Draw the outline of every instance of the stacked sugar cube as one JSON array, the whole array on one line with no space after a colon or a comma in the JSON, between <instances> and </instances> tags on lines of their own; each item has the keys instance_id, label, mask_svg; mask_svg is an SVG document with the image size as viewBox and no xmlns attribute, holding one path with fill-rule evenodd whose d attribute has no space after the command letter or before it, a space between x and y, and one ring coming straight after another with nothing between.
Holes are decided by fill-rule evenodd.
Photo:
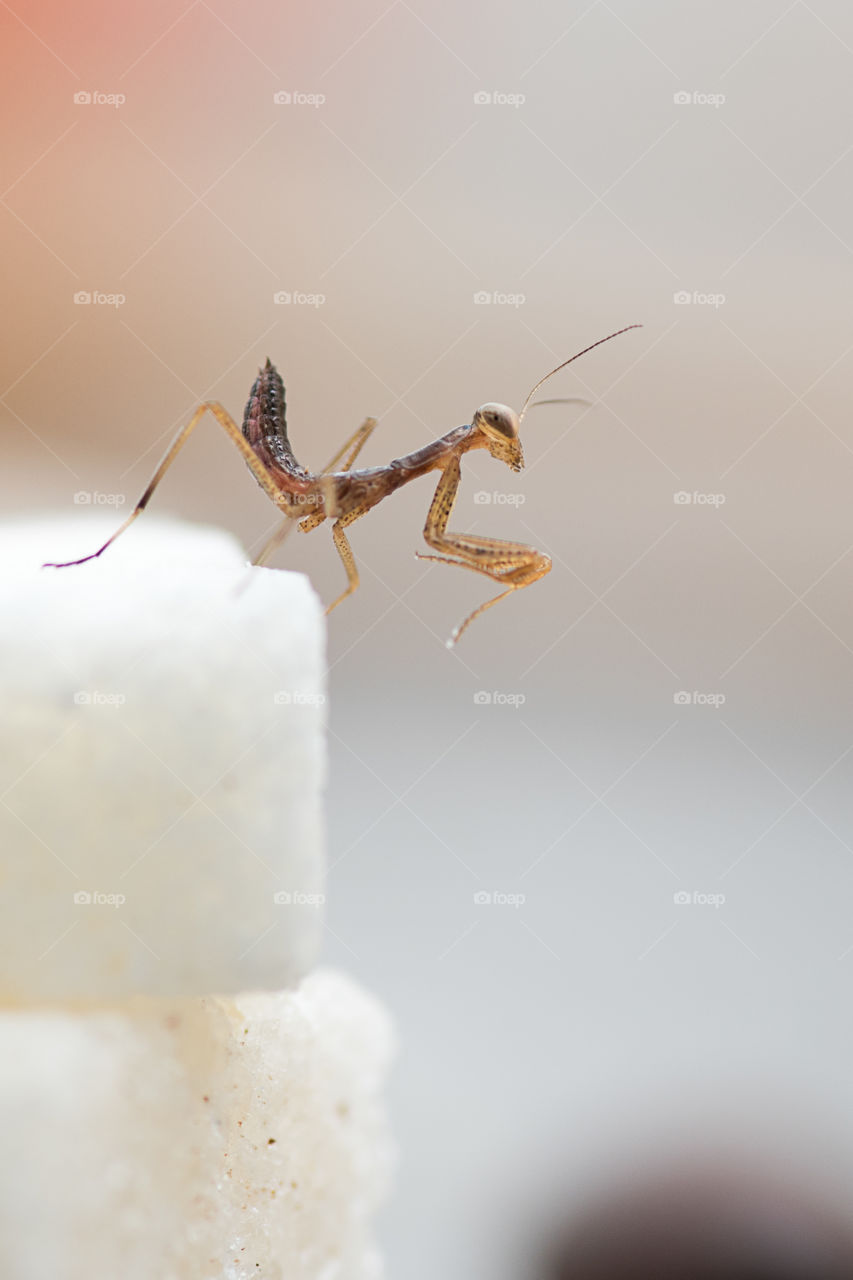
<instances>
[{"instance_id":1,"label":"stacked sugar cube","mask_svg":"<svg viewBox=\"0 0 853 1280\"><path fill-rule=\"evenodd\" d=\"M381 1098L392 1038L383 1008L346 976L314 968L323 926L324 628L320 603L302 575L247 568L244 555L226 535L145 518L101 558L70 570L40 569L41 561L82 555L101 544L113 524L96 519L6 525L0 532L0 679L3 687L0 747L0 1275L52 1280L120 1275L127 1280L244 1280L373 1280L381 1272L370 1223L387 1182L390 1145Z\"/></svg>"}]
</instances>

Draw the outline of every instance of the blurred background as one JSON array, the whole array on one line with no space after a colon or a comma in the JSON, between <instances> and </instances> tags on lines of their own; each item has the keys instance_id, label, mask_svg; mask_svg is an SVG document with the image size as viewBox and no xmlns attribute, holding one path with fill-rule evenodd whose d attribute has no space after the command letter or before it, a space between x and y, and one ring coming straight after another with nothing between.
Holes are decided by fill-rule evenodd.
<instances>
[{"instance_id":1,"label":"blurred background","mask_svg":"<svg viewBox=\"0 0 853 1280\"><path fill-rule=\"evenodd\" d=\"M0 9L5 327L0 360L4 512L130 509L173 435L203 398L217 398L239 417L258 366L269 355L285 378L291 438L300 461L318 468L369 413L382 419L359 463L384 463L467 421L486 399L520 405L532 384L558 362L624 324L643 323L552 379L542 397L581 396L589 403L542 406L524 419L525 472L515 475L483 453L468 455L452 527L529 542L553 557L552 574L481 617L451 653L446 636L490 591L479 575L414 560L433 485L411 484L350 530L363 585L330 619L329 915L325 959L354 973L392 1009L402 1045L390 1093L401 1164L381 1228L389 1275L415 1280L539 1277L541 1245L570 1221L582 1192L617 1168L639 1170L670 1144L748 1149L844 1195L853 1163L850 990L853 977L853 430L849 410L853 368L853 10L841 0L471 3L326 0L305 10L261 0L156 0L144 6L16 0ZM160 487L149 510L227 527L255 552L274 526L274 512L219 427L201 428ZM275 563L307 572L326 602L343 588L343 571L326 528L288 541ZM93 550L83 537L57 559Z\"/></svg>"}]
</instances>

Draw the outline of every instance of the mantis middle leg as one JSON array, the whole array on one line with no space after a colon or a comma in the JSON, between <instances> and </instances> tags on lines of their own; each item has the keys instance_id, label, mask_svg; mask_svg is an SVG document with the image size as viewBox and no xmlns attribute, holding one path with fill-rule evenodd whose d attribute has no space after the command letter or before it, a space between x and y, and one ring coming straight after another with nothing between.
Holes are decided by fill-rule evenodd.
<instances>
[{"instance_id":1,"label":"mantis middle leg","mask_svg":"<svg viewBox=\"0 0 853 1280\"><path fill-rule=\"evenodd\" d=\"M347 471L351 468L358 454L377 425L377 420L373 418L366 418L359 428L340 448L319 474L324 475L334 470L341 458L345 458L340 470ZM252 562L256 566L263 565L286 538L295 524L307 518L296 514L286 517L264 545ZM306 528L303 522L301 528L307 532L321 521L315 521Z\"/></svg>"}]
</instances>

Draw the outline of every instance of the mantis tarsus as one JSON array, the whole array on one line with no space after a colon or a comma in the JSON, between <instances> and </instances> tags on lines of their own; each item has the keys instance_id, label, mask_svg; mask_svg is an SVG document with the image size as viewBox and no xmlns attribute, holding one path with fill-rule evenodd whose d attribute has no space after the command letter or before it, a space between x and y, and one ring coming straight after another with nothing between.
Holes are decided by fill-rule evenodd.
<instances>
[{"instance_id":1,"label":"mantis tarsus","mask_svg":"<svg viewBox=\"0 0 853 1280\"><path fill-rule=\"evenodd\" d=\"M471 423L456 428L418 450L380 466L352 470L353 464L378 422L368 417L319 473L310 472L296 461L288 438L285 415L285 390L280 376L268 358L252 386L241 429L220 403L210 400L199 405L173 441L135 508L111 537L94 553L73 561L46 565L57 568L80 564L100 556L143 511L169 466L207 411L213 415L236 446L266 494L286 517L252 563L263 565L295 524L306 533L331 518L333 539L347 574L347 587L327 608L328 613L359 586L359 575L345 529L397 489L428 472L438 470L441 474L425 523L423 537L436 554L415 553L421 558L464 567L483 574L503 586L501 592L478 607L456 628L447 643L451 648L474 619L511 593L538 580L551 570L550 557L527 545L479 535L449 532L447 526L460 481L462 456L472 449L487 448L492 456L519 472L524 465L519 426L536 392L548 378L594 348L639 325L629 325L592 344L546 374L532 389L518 414L506 405L486 402L475 411Z\"/></svg>"}]
</instances>

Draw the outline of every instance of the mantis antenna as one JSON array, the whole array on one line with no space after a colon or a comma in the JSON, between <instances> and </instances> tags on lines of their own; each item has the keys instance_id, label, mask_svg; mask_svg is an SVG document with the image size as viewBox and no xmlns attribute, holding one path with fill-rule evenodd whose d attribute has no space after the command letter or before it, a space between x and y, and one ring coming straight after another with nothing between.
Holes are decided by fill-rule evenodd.
<instances>
[{"instance_id":1,"label":"mantis antenna","mask_svg":"<svg viewBox=\"0 0 853 1280\"><path fill-rule=\"evenodd\" d=\"M535 394L545 381L574 361L598 346L628 331L643 326L639 324L631 324L597 341L560 364L538 381L528 395L521 410L518 415L519 422L521 421Z\"/></svg>"}]
</instances>

